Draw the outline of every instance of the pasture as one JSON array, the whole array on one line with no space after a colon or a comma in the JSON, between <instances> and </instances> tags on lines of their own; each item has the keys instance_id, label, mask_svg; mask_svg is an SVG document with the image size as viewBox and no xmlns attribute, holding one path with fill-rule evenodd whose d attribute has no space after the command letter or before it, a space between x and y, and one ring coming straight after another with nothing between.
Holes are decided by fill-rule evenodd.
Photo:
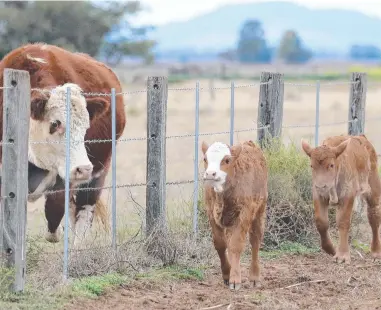
<instances>
[{"instance_id":1,"label":"pasture","mask_svg":"<svg viewBox=\"0 0 381 310\"><path fill-rule=\"evenodd\" d=\"M195 79L169 85L167 116L167 182L175 182L167 187L167 216L173 236L171 246L179 251L175 266L162 267L163 261L169 258L152 259L144 254L138 239L144 231L146 186L123 187L117 189L117 242L120 246L119 266L111 266L109 250L101 246L111 244L110 235L104 234L96 222L86 250L73 254L69 262L69 270L74 278L84 276L97 276L114 269L128 275L109 280L73 280L79 290L62 293L63 299L74 296L80 300L68 305L65 309L194 309L324 309L335 304L337 309L369 309L381 304L379 299L381 279L376 271L381 267L368 259L370 233L366 219L366 211L359 206L357 210L359 215L352 225L352 266L337 265L326 255L320 252L313 224L308 227L309 242L294 240L261 250L262 286L254 289L244 285L242 290L237 293L230 292L222 283L216 254L207 229L200 224L203 233L197 240L191 239L193 184L175 184L179 181L193 181L195 92ZM28 204L28 284L50 293L51 289L61 282L63 235L59 244L50 244L43 238L46 228L44 212L44 197L34 203ZM296 149L286 154L290 169L294 169L293 160L300 160L305 170L289 173L308 173L307 161L300 149L300 140L304 137L314 142L315 106L316 96L315 81L285 82L283 124L282 139L287 146L295 143ZM144 184L146 180L146 129L147 116L145 91L124 95L127 123L123 138L139 138L134 141L117 143L117 184ZM320 119L319 142L331 135L338 135L347 132L349 83L332 84L322 84L320 91ZM200 133L217 133L229 131L230 113L230 81L214 80L215 91L203 90L200 94ZM233 134L235 143L250 139L256 141L259 88L254 80L238 80L235 86L235 131L254 129ZM366 119L379 117L380 119L366 121L365 134L381 155L381 144L379 133L381 123L381 84L370 81L368 85L366 105ZM199 136L199 149L203 140L209 143L214 141L229 142L229 133ZM142 82L124 84L124 91L144 90L146 85ZM242 262L244 282L248 275L248 250ZM111 190L103 190L103 198L111 211ZM120 288L99 299L87 301L86 298L101 295L112 287ZM209 88L209 79L200 79L200 87ZM111 185L111 170L106 180L106 186ZM276 188L277 182L275 177L269 190ZM200 156L199 171L203 172L202 158ZM313 210L311 206L308 210L308 218L312 217ZM297 193L285 193L285 199ZM273 158L273 168L280 164ZM308 222L301 213L299 217ZM189 134L189 137L175 137ZM43 309L41 304L35 308Z\"/></svg>"}]
</instances>

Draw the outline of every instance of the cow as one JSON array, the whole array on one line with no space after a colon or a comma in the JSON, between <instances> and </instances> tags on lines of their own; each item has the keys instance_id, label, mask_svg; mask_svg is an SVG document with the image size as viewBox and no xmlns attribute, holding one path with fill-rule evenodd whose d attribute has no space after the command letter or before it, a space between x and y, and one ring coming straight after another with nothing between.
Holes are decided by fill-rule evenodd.
<instances>
[{"instance_id":1,"label":"cow","mask_svg":"<svg viewBox=\"0 0 381 310\"><path fill-rule=\"evenodd\" d=\"M259 284L260 269L259 262L259 250L263 239L268 193L267 187L268 173L266 160L261 149L250 140L243 143L232 146L219 142L215 142L209 146L204 140L202 144L202 151L204 155L204 163L205 171L203 176L204 184L204 197L209 222L211 227L214 246L220 258L222 277L225 285L229 285L230 290L239 290L241 286L240 256L245 246L246 237L248 232L251 245L252 257L249 276L249 280L254 286Z\"/></svg>"},{"instance_id":2,"label":"cow","mask_svg":"<svg viewBox=\"0 0 381 310\"><path fill-rule=\"evenodd\" d=\"M110 164L112 147L111 142L103 143L84 143L84 140L106 140L112 138L111 97L100 93L110 94L112 87L118 93L122 92L120 81L110 68L86 54L71 52L57 46L41 43L22 45L10 52L0 61L0 85L3 85L3 73L5 68L29 71L32 91L31 96L31 117L29 131L29 192L33 194L29 200L32 201L40 196L48 189L55 193L45 194L45 214L47 221L46 241L59 242L59 226L64 214L64 181L68 177L72 189L70 197L71 222L76 237L84 238L92 224L94 215L107 225L108 216L106 208L100 199L101 192ZM65 143L35 143L43 141L48 142L61 141L64 136L66 125L65 89L71 87L71 138L73 142L70 147L70 175L65 174ZM116 137L118 140L123 133L126 123L123 96L116 96ZM0 137L2 137L3 106L0 106ZM0 89L0 103L3 104L3 91ZM80 191L81 188L89 188L89 191ZM0 146L0 159L3 150Z\"/></svg>"},{"instance_id":3,"label":"cow","mask_svg":"<svg viewBox=\"0 0 381 310\"><path fill-rule=\"evenodd\" d=\"M371 254L374 259L381 259L381 249L379 231L381 216L379 203L381 192L381 185L378 171L377 154L371 142L363 135L353 136L341 135L330 137L324 140L322 145L313 148L302 138L301 143L302 149L310 159L312 174L312 187L315 223L320 236L321 248L327 253L333 256L335 262L350 264L351 259L348 240L354 201L357 196L363 198L367 205L368 220L372 231ZM336 250L333 245L328 232L329 225L328 210L331 200L333 191L337 193L336 220L339 233L339 243Z\"/></svg>"}]
</instances>

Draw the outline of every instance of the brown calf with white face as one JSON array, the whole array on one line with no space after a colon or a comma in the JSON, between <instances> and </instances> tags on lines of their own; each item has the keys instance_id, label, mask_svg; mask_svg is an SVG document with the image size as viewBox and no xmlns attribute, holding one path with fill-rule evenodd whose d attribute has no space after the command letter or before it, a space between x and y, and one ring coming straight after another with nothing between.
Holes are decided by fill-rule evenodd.
<instances>
[{"instance_id":1,"label":"brown calf with white face","mask_svg":"<svg viewBox=\"0 0 381 310\"><path fill-rule=\"evenodd\" d=\"M368 206L368 218L372 231L371 253L374 258L381 258L381 249L379 231L381 216L379 203L381 192L381 185L377 167L377 155L373 146L364 135L356 136L341 135L328 138L324 140L322 145L315 148L311 147L306 141L302 140L302 147L305 153L310 157L312 172L312 188L316 226L321 238L321 246L325 252L334 256L334 261L350 263L350 253L348 241L351 219L355 197L359 195L364 198ZM328 233L328 208L332 191L337 193L337 199L336 220L339 232L339 244L337 249L334 248Z\"/></svg>"},{"instance_id":2,"label":"brown calf with white face","mask_svg":"<svg viewBox=\"0 0 381 310\"><path fill-rule=\"evenodd\" d=\"M230 289L238 290L241 285L240 257L245 245L246 236L249 231L252 254L249 279L254 285L259 281L260 270L259 263L259 251L264 232L266 209L268 195L267 188L268 171L266 161L260 148L251 141L231 147L222 143L216 142L209 146L203 141L202 148L204 156L205 171L204 175L205 191L205 202L209 221L212 231L214 246L219 256L221 264L222 276L225 284L229 284Z\"/></svg>"}]
</instances>

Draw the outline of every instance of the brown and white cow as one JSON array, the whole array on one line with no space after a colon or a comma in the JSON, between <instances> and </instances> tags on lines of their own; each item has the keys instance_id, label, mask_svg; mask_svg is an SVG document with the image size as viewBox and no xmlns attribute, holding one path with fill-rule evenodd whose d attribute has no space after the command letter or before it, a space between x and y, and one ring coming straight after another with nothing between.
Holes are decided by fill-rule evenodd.
<instances>
[{"instance_id":1,"label":"brown and white cow","mask_svg":"<svg viewBox=\"0 0 381 310\"><path fill-rule=\"evenodd\" d=\"M324 251L334 256L334 261L350 263L350 252L348 240L354 201L356 196L362 196L368 204L368 218L372 231L371 253L374 258L381 258L381 247L379 233L380 222L381 218L380 207L381 184L378 172L377 155L373 146L364 135L356 136L341 135L328 138L324 140L321 146L313 148L304 140L302 140L302 147L305 153L310 157L312 172L312 188L316 226L321 238L321 246ZM332 191L337 193L336 221L339 232L339 244L337 249L334 248L329 235L328 207L332 198Z\"/></svg>"},{"instance_id":2,"label":"brown and white cow","mask_svg":"<svg viewBox=\"0 0 381 310\"><path fill-rule=\"evenodd\" d=\"M31 94L31 111L29 155L29 191L35 193L37 198L51 182L50 190L64 190L64 179L70 177L71 187L94 188L102 187L110 165L112 143L90 143L85 145L84 140L105 139L111 139L112 132L111 121L111 97L94 95L84 97L82 93L111 93L111 88L115 88L117 93L123 91L118 79L111 69L86 54L70 52L56 46L39 43L24 45L8 53L0 62L0 85L3 85L3 70L7 68L29 71L32 88L50 90L46 92L33 90ZM108 220L104 205L99 201L101 190L97 189L89 191L76 191L71 197L71 208L73 212L71 219L77 236L83 237L93 221L93 214L98 215L104 223ZM64 215L64 191L53 194L46 195L45 212L48 224L48 231L46 239L51 242L58 242L58 227ZM58 142L64 139L66 125L66 89L69 85L71 89L71 138L72 142L70 150L70 175L65 175L65 143L41 144L35 144L34 141L43 141ZM126 122L123 100L123 96L116 96L116 132L117 140L122 135ZM0 137L2 137L3 106L0 106ZM0 89L0 103L3 104L3 91ZM0 146L0 159L3 152Z\"/></svg>"},{"instance_id":3,"label":"brown and white cow","mask_svg":"<svg viewBox=\"0 0 381 310\"><path fill-rule=\"evenodd\" d=\"M246 237L249 231L252 254L249 279L255 286L259 280L260 273L259 258L259 251L264 232L266 209L268 195L267 186L268 173L266 160L260 148L250 141L232 147L220 142L215 142L209 146L203 141L202 150L204 154L204 162L205 170L204 177L205 191L204 195L207 212L212 231L214 246L219 256L221 264L222 276L225 284L229 284L230 289L238 290L241 285L240 257L245 245Z\"/></svg>"}]
</instances>

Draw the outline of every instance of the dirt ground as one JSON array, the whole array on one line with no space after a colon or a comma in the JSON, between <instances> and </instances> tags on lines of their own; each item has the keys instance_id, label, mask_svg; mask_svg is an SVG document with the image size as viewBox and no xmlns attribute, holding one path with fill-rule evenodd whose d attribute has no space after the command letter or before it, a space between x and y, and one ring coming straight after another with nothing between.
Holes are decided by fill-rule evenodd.
<instances>
[{"instance_id":1,"label":"dirt ground","mask_svg":"<svg viewBox=\"0 0 381 310\"><path fill-rule=\"evenodd\" d=\"M207 271L204 281L183 281L157 282L146 280L137 280L103 296L98 299L75 302L65 308L66 310L109 309L117 310L168 309L174 310L181 309L226 309L231 310L262 309L351 309L381 309L381 264L374 262L369 258L355 251L352 254L352 261L350 265L334 263L331 257L323 253L299 255L289 255L274 259L262 259L262 281L260 287L252 288L248 283L248 261L242 261L242 268L244 285L239 292L232 292L223 284L219 268L215 267Z\"/></svg>"}]
</instances>

